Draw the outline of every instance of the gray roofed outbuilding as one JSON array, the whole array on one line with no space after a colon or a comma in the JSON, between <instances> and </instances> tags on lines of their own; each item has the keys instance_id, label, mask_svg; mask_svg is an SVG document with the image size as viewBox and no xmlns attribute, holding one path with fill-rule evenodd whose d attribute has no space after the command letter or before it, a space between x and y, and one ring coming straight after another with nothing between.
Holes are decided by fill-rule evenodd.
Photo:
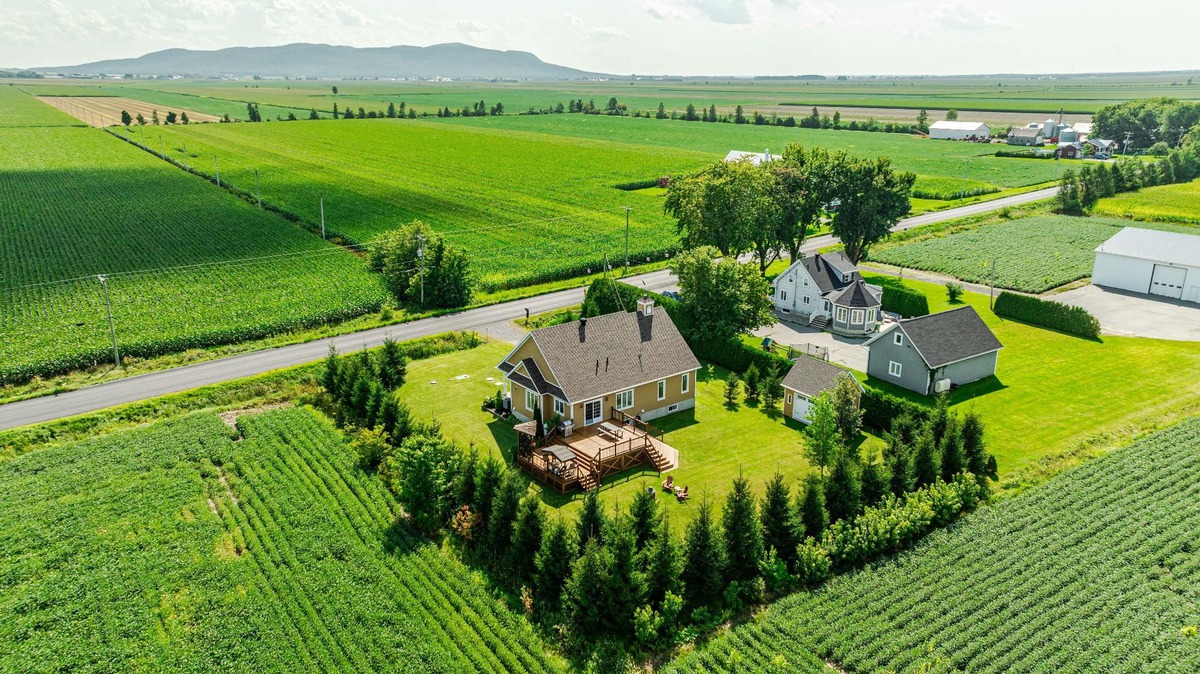
<instances>
[{"instance_id":1,"label":"gray roofed outbuilding","mask_svg":"<svg viewBox=\"0 0 1200 674\"><path fill-rule=\"evenodd\" d=\"M822 392L832 390L837 384L840 378L847 377L854 379L852 374L848 371L830 363L807 356L801 356L793 365L783 380L782 384L784 388L801 393L813 399Z\"/></svg>"},{"instance_id":2,"label":"gray roofed outbuilding","mask_svg":"<svg viewBox=\"0 0 1200 674\"><path fill-rule=\"evenodd\" d=\"M902 329L929 367L934 369L969 358L999 350L1003 346L971 306L964 306L952 310L899 321L896 328ZM890 330L872 339L868 344L889 334Z\"/></svg>"},{"instance_id":3,"label":"gray roofed outbuilding","mask_svg":"<svg viewBox=\"0 0 1200 674\"><path fill-rule=\"evenodd\" d=\"M628 389L645 383L696 370L700 364L666 312L660 309L648 315L638 312L617 312L536 330L530 333L555 378L560 384L567 400L577 402Z\"/></svg>"}]
</instances>

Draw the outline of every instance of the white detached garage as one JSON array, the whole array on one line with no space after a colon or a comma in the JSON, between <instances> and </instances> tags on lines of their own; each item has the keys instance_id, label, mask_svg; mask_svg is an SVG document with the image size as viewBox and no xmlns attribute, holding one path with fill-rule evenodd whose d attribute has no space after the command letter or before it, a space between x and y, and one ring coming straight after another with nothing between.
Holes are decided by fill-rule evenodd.
<instances>
[{"instance_id":1,"label":"white detached garage","mask_svg":"<svg viewBox=\"0 0 1200 674\"><path fill-rule=\"evenodd\" d=\"M1092 281L1095 285L1200 303L1200 236L1130 227L1126 227L1095 249L1095 259Z\"/></svg>"}]
</instances>

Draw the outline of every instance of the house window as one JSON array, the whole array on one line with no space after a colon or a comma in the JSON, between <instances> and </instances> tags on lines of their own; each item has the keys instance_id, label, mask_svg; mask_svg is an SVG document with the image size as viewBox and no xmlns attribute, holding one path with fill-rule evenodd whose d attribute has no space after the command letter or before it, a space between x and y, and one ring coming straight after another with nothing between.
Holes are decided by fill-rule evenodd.
<instances>
[{"instance_id":1,"label":"house window","mask_svg":"<svg viewBox=\"0 0 1200 674\"><path fill-rule=\"evenodd\" d=\"M803 303L805 304L809 304L810 302L810 297L806 296L803 299Z\"/></svg>"},{"instance_id":2,"label":"house window","mask_svg":"<svg viewBox=\"0 0 1200 674\"><path fill-rule=\"evenodd\" d=\"M851 311L851 323L858 324L862 324L863 314L863 310L859 309L855 309Z\"/></svg>"},{"instance_id":3,"label":"house window","mask_svg":"<svg viewBox=\"0 0 1200 674\"><path fill-rule=\"evenodd\" d=\"M537 404L537 396L534 391L526 389L525 392L525 405L526 409L532 412Z\"/></svg>"},{"instance_id":4,"label":"house window","mask_svg":"<svg viewBox=\"0 0 1200 674\"><path fill-rule=\"evenodd\" d=\"M779 299L782 301L786 301L787 297L786 291L781 290L779 293Z\"/></svg>"},{"instance_id":5,"label":"house window","mask_svg":"<svg viewBox=\"0 0 1200 674\"><path fill-rule=\"evenodd\" d=\"M889 365L888 370L889 375L898 378L902 376L902 364L895 361L889 361Z\"/></svg>"},{"instance_id":6,"label":"house window","mask_svg":"<svg viewBox=\"0 0 1200 674\"><path fill-rule=\"evenodd\" d=\"M565 407L565 403L555 397L554 402L554 406L553 408L556 415L562 416L566 413Z\"/></svg>"},{"instance_id":7,"label":"house window","mask_svg":"<svg viewBox=\"0 0 1200 674\"><path fill-rule=\"evenodd\" d=\"M657 382L657 400L663 400L666 396L666 380L664 379Z\"/></svg>"},{"instance_id":8,"label":"house window","mask_svg":"<svg viewBox=\"0 0 1200 674\"><path fill-rule=\"evenodd\" d=\"M687 394L690 390L690 373L683 373L681 376L681 393Z\"/></svg>"},{"instance_id":9,"label":"house window","mask_svg":"<svg viewBox=\"0 0 1200 674\"><path fill-rule=\"evenodd\" d=\"M848 310L844 307L836 307L836 315L835 320L839 322L845 323L847 319Z\"/></svg>"},{"instance_id":10,"label":"house window","mask_svg":"<svg viewBox=\"0 0 1200 674\"><path fill-rule=\"evenodd\" d=\"M632 389L616 393L616 408L619 410L625 410L633 407L634 403L634 393Z\"/></svg>"},{"instance_id":11,"label":"house window","mask_svg":"<svg viewBox=\"0 0 1200 674\"><path fill-rule=\"evenodd\" d=\"M876 319L876 310L873 308L867 310L867 315L866 319L868 323L873 323Z\"/></svg>"},{"instance_id":12,"label":"house window","mask_svg":"<svg viewBox=\"0 0 1200 674\"><path fill-rule=\"evenodd\" d=\"M904 341L902 332L897 331L894 335L893 341L895 345L903 345Z\"/></svg>"},{"instance_id":13,"label":"house window","mask_svg":"<svg viewBox=\"0 0 1200 674\"><path fill-rule=\"evenodd\" d=\"M793 401L791 392L790 394L789 392L786 397L786 400L787 404L792 404Z\"/></svg>"}]
</instances>

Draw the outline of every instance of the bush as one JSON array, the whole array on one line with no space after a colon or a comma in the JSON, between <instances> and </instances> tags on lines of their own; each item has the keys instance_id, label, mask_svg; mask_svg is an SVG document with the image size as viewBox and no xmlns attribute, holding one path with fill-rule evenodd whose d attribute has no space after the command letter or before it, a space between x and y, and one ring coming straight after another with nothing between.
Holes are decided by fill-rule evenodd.
<instances>
[{"instance_id":1,"label":"bush","mask_svg":"<svg viewBox=\"0 0 1200 674\"><path fill-rule=\"evenodd\" d=\"M870 388L866 388L861 398L860 406L863 411L863 424L876 431L883 432L890 430L892 420L906 415L911 416L917 423L923 423L929 417L930 411L927 407L892 394Z\"/></svg>"},{"instance_id":2,"label":"bush","mask_svg":"<svg viewBox=\"0 0 1200 674\"><path fill-rule=\"evenodd\" d=\"M961 302L964 291L963 285L961 283L951 282L947 282L945 286L947 293L948 302L951 304L957 304Z\"/></svg>"},{"instance_id":3,"label":"bush","mask_svg":"<svg viewBox=\"0 0 1200 674\"><path fill-rule=\"evenodd\" d=\"M1059 302L1008 292L1001 292L995 303L994 311L996 315L1090 339L1098 339L1100 335L1100 322L1084 308L1067 305Z\"/></svg>"},{"instance_id":4,"label":"bush","mask_svg":"<svg viewBox=\"0 0 1200 674\"><path fill-rule=\"evenodd\" d=\"M883 310L898 314L904 317L916 317L928 315L930 311L927 298L920 292L902 285L892 284L884 286L881 303Z\"/></svg>"}]
</instances>

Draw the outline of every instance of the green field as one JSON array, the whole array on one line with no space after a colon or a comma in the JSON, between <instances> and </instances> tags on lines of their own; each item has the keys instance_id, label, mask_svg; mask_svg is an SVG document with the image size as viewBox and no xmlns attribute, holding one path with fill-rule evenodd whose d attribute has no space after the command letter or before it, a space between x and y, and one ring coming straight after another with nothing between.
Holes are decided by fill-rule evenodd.
<instances>
[{"instance_id":1,"label":"green field","mask_svg":"<svg viewBox=\"0 0 1200 674\"><path fill-rule=\"evenodd\" d=\"M934 533L909 552L783 599L759 618L720 637L666 668L670 672L802 671L827 672L825 661L850 672L1179 672L1200 670L1200 638L1182 633L1183 628L1200 624L1200 611L1194 601L1200 589L1200 512L1194 505L1200 477L1200 419L1193 419L1066 473L1014 499L981 510L956 527ZM785 660L787 668L764 670L776 658Z\"/></svg>"},{"instance_id":2,"label":"green field","mask_svg":"<svg viewBox=\"0 0 1200 674\"><path fill-rule=\"evenodd\" d=\"M1131 218L1144 221L1191 224L1200 224L1200 179L1188 183L1152 187L1103 199L1094 207L1094 212L1101 215Z\"/></svg>"},{"instance_id":3,"label":"green field","mask_svg":"<svg viewBox=\"0 0 1200 674\"><path fill-rule=\"evenodd\" d=\"M287 409L240 419L241 438L210 413L26 454L0 466L0 614L0 671L345 671L532 672L560 670L526 622L493 597L479 579L432 544L397 524L398 506L380 482L357 468L354 454L329 422L304 409Z\"/></svg>"},{"instance_id":4,"label":"green field","mask_svg":"<svg viewBox=\"0 0 1200 674\"><path fill-rule=\"evenodd\" d=\"M623 260L625 241L625 204L634 207L629 248L636 259L656 258L678 246L672 225L662 211L661 190L622 191L614 185L696 168L711 160L698 152L482 129L457 128L410 120L331 120L316 122L190 126L162 130L170 154L186 144L193 165L210 172L214 159L219 161L224 182L254 192L256 169L263 198L315 223L320 221L320 200L323 196L326 228L362 243L414 219L424 220L455 243L467 247L485 290L522 285L599 270L607 253L613 262ZM130 136L155 148L159 130L131 129Z\"/></svg>"},{"instance_id":5,"label":"green field","mask_svg":"<svg viewBox=\"0 0 1200 674\"><path fill-rule=\"evenodd\" d=\"M243 340L315 323L343 319L375 309L385 296L380 283L360 259L279 218L233 197L104 132L85 128L0 128L0 214L0 330L6 337L0 347L0 382L56 373L112 358L103 293L94 275L107 274L118 341L125 355L146 356L202 345Z\"/></svg>"},{"instance_id":6,"label":"green field","mask_svg":"<svg viewBox=\"0 0 1200 674\"><path fill-rule=\"evenodd\" d=\"M0 129L14 127L84 126L82 122L30 96L13 86L0 85ZM1 161L5 155L0 155Z\"/></svg>"},{"instance_id":7,"label":"green field","mask_svg":"<svg viewBox=\"0 0 1200 674\"><path fill-rule=\"evenodd\" d=\"M1027 292L1039 293L1091 275L1095 248L1126 226L1139 226L1139 223L1108 218L1042 215L984 225L942 237L881 246L871 251L871 260L897 266L941 273L971 282L988 284L995 260L995 286Z\"/></svg>"},{"instance_id":8,"label":"green field","mask_svg":"<svg viewBox=\"0 0 1200 674\"><path fill-rule=\"evenodd\" d=\"M613 96L633 110L653 111L661 101L671 110L683 110L689 103L728 112L736 105L798 116L806 114L812 106L915 110L920 108L1027 114L1037 119L1063 108L1069 114L1090 114L1102 105L1135 99L1163 96L1200 100L1200 85L1186 83L1191 73L1141 74L1061 76L1051 79L1012 76L860 79L846 80L793 80L706 78L653 79L615 78L608 81L570 82L512 82L260 81L158 81L24 80L17 84L58 93L74 87L145 100L157 92L203 97L193 109L216 114L227 101L252 102L300 111L315 109L327 114L335 103L381 110L387 103L403 101L425 113L447 106L456 110L482 99L488 103L503 102L508 113L547 108L572 99L593 100L600 106ZM996 116L974 115L992 121Z\"/></svg>"}]
</instances>

